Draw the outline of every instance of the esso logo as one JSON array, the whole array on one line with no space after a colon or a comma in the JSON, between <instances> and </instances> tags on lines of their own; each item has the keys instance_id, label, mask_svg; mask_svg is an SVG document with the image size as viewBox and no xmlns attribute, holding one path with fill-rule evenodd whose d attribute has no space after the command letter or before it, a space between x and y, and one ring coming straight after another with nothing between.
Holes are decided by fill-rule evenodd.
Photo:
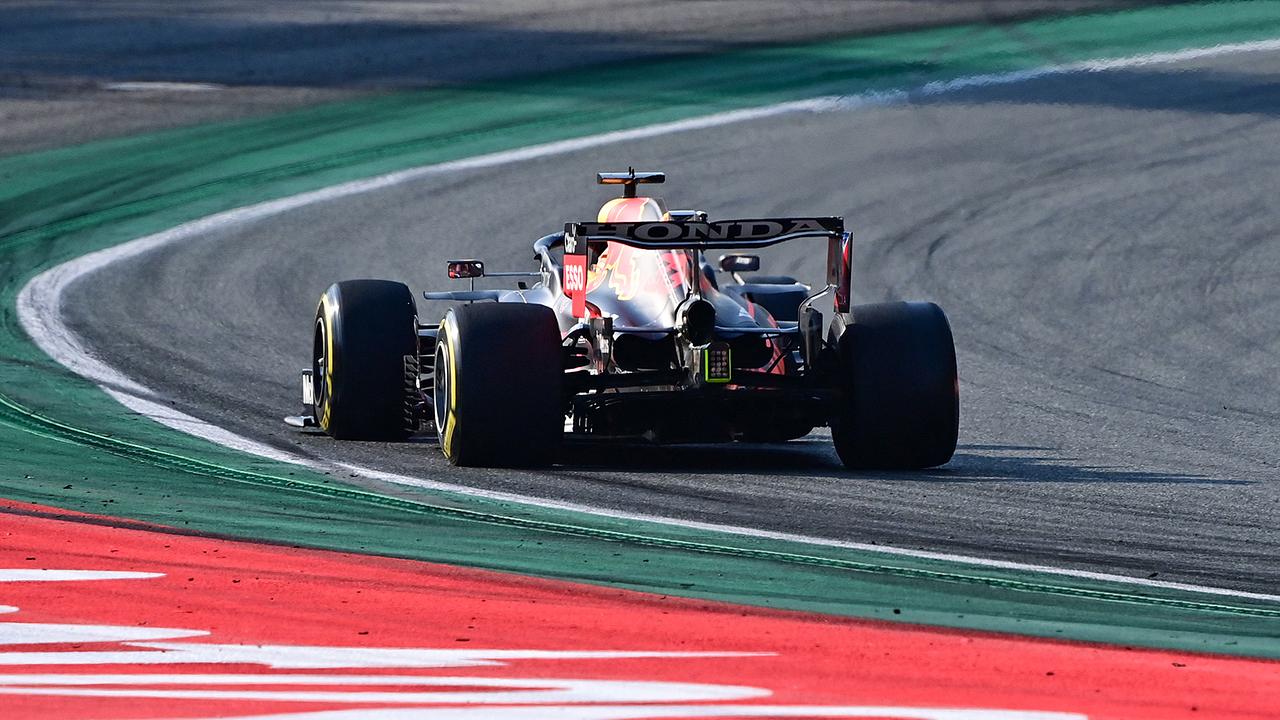
<instances>
[{"instance_id":1,"label":"esso logo","mask_svg":"<svg viewBox=\"0 0 1280 720\"><path fill-rule=\"evenodd\" d=\"M585 289L585 268L580 265L574 264L570 264L565 266L564 284L566 292L571 293L581 291Z\"/></svg>"}]
</instances>

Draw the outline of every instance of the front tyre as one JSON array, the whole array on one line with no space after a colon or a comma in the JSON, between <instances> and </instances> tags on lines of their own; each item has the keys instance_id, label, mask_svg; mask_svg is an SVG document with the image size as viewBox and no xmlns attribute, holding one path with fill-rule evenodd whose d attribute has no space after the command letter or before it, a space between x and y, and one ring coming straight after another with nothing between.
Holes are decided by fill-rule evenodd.
<instances>
[{"instance_id":1,"label":"front tyre","mask_svg":"<svg viewBox=\"0 0 1280 720\"><path fill-rule=\"evenodd\" d=\"M401 283L382 280L348 280L331 285L321 298L315 320L312 378L318 427L336 439L394 441L406 439L410 433L403 417L407 391L404 379L405 356L417 354L416 306L409 288Z\"/></svg>"},{"instance_id":2,"label":"front tyre","mask_svg":"<svg viewBox=\"0 0 1280 720\"><path fill-rule=\"evenodd\" d=\"M846 467L862 469L918 469L944 465L954 454L958 432L959 404L956 360L952 334L945 313L934 303L898 302L854 306L851 321L845 325L837 340L845 401L831 427L836 451Z\"/></svg>"},{"instance_id":3,"label":"front tyre","mask_svg":"<svg viewBox=\"0 0 1280 720\"><path fill-rule=\"evenodd\" d=\"M549 464L554 458L564 433L564 365L560 333L554 312L549 307L531 304L487 303L461 306L447 311L438 333L434 363L433 409L441 450L450 463L461 466L514 467Z\"/></svg>"}]
</instances>

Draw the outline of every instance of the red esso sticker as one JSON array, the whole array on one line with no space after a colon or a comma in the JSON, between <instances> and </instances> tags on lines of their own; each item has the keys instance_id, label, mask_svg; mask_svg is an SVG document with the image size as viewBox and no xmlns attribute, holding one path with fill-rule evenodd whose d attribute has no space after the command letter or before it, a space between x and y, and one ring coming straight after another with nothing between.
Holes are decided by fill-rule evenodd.
<instances>
[{"instance_id":1,"label":"red esso sticker","mask_svg":"<svg viewBox=\"0 0 1280 720\"><path fill-rule=\"evenodd\" d=\"M585 268L581 265L571 262L565 266L565 289L566 293L574 293L582 291L585 287Z\"/></svg>"},{"instance_id":2,"label":"red esso sticker","mask_svg":"<svg viewBox=\"0 0 1280 720\"><path fill-rule=\"evenodd\" d=\"M586 310L586 293L587 257L582 255L566 255L564 270L564 292L574 301L572 310L575 317L584 317Z\"/></svg>"}]
</instances>

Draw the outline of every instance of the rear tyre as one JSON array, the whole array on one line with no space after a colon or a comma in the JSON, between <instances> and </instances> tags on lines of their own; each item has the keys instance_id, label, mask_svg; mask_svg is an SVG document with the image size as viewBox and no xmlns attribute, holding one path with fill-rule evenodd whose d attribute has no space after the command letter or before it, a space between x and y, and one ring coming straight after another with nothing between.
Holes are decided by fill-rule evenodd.
<instances>
[{"instance_id":1,"label":"rear tyre","mask_svg":"<svg viewBox=\"0 0 1280 720\"><path fill-rule=\"evenodd\" d=\"M448 311L440 326L435 353L433 403L436 426L442 452L452 464L462 466L513 467L544 465L554 460L564 431L564 364L559 327L554 312L547 306L499 303L463 305Z\"/></svg>"},{"instance_id":2,"label":"rear tyre","mask_svg":"<svg viewBox=\"0 0 1280 720\"><path fill-rule=\"evenodd\" d=\"M313 389L318 426L335 439L393 441L407 438L409 433L404 420L404 410L407 399L404 378L405 356L417 353L416 307L409 288L401 283L382 280L349 280L331 285L321 299L316 316L313 346Z\"/></svg>"},{"instance_id":3,"label":"rear tyre","mask_svg":"<svg viewBox=\"0 0 1280 720\"><path fill-rule=\"evenodd\" d=\"M954 454L958 432L959 405L956 361L952 334L945 314L936 304L897 302L854 306L851 323L845 325L837 340L846 397L842 410L832 422L833 439L838 454L846 467L862 469L921 469L946 464Z\"/></svg>"}]
</instances>

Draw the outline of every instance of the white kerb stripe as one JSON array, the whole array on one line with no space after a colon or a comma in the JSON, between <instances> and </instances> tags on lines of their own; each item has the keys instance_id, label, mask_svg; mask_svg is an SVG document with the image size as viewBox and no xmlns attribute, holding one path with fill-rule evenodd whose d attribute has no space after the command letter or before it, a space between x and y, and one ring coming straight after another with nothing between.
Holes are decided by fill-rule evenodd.
<instances>
[{"instance_id":1,"label":"white kerb stripe","mask_svg":"<svg viewBox=\"0 0 1280 720\"><path fill-rule=\"evenodd\" d=\"M7 582L57 582L99 580L144 579L163 577L163 573L145 572L78 570L44 569L10 569L0 568L0 583Z\"/></svg>"}]
</instances>

